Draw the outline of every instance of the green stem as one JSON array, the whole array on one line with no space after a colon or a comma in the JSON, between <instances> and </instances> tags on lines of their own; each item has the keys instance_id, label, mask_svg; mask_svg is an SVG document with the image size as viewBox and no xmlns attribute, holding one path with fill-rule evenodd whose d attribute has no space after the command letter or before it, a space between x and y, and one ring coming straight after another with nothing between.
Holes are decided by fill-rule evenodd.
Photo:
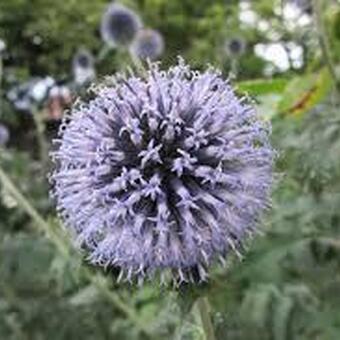
<instances>
[{"instance_id":1,"label":"green stem","mask_svg":"<svg viewBox=\"0 0 340 340\"><path fill-rule=\"evenodd\" d=\"M238 69L239 71L238 65L239 67L239 62L237 58L238 57L233 57L231 60L231 74L233 79L237 79L238 75Z\"/></svg>"},{"instance_id":2,"label":"green stem","mask_svg":"<svg viewBox=\"0 0 340 340\"><path fill-rule=\"evenodd\" d=\"M46 169L48 162L48 150L49 150L46 139L45 138L45 129L43 121L41 116L39 112L36 108L33 108L32 113L33 120L36 128L36 133L38 144L39 149L40 159L42 163L42 169Z\"/></svg>"},{"instance_id":3,"label":"green stem","mask_svg":"<svg viewBox=\"0 0 340 340\"><path fill-rule=\"evenodd\" d=\"M0 51L0 116L1 118L2 110L2 86L3 70L3 59Z\"/></svg>"},{"instance_id":4,"label":"green stem","mask_svg":"<svg viewBox=\"0 0 340 340\"><path fill-rule=\"evenodd\" d=\"M18 204L31 218L35 222L38 229L46 234L50 240L54 243L57 248L62 255L67 256L69 252L63 241L59 237L56 233L42 217L18 189L2 168L0 166L0 181L7 192L15 199Z\"/></svg>"},{"instance_id":5,"label":"green stem","mask_svg":"<svg viewBox=\"0 0 340 340\"><path fill-rule=\"evenodd\" d=\"M117 308L127 316L136 326L136 327L150 339L153 338L152 334L145 323L142 322L135 311L131 308L116 294L110 291L107 285L107 280L99 275L93 276L90 271L87 270L83 272L87 278L95 285L102 294L104 296Z\"/></svg>"},{"instance_id":6,"label":"green stem","mask_svg":"<svg viewBox=\"0 0 340 340\"><path fill-rule=\"evenodd\" d=\"M138 75L143 76L143 78L146 74L146 70L143 64L142 60L137 57L130 54L133 65Z\"/></svg>"},{"instance_id":7,"label":"green stem","mask_svg":"<svg viewBox=\"0 0 340 340\"><path fill-rule=\"evenodd\" d=\"M197 305L199 312L203 328L205 335L206 340L213 340L217 339L215 337L213 325L211 321L210 314L210 306L207 297L199 297L197 301Z\"/></svg>"},{"instance_id":8,"label":"green stem","mask_svg":"<svg viewBox=\"0 0 340 340\"><path fill-rule=\"evenodd\" d=\"M96 63L98 64L104 60L107 56L113 49L109 46L105 44L100 50L96 58Z\"/></svg>"},{"instance_id":9,"label":"green stem","mask_svg":"<svg viewBox=\"0 0 340 340\"><path fill-rule=\"evenodd\" d=\"M340 86L339 79L338 81L335 66L333 62L328 39L322 16L322 11L321 0L312 0L312 7L314 15L314 19L317 30L319 42L323 57L329 70L330 74L333 79L336 89L339 90Z\"/></svg>"},{"instance_id":10,"label":"green stem","mask_svg":"<svg viewBox=\"0 0 340 340\"><path fill-rule=\"evenodd\" d=\"M0 165L0 182L10 195L12 195L19 205L35 223L35 226L46 234L57 249L64 258L68 258L69 254L69 250L65 242L51 227L41 216L37 211L17 188ZM104 296L109 299L113 305L127 316L136 326L140 331L150 338L153 337L147 327L139 318L136 312L131 308L116 294L110 291L107 285L105 278L98 275L94 276L92 274L88 269L84 268L83 271L84 276L95 286L97 287L99 292Z\"/></svg>"}]
</instances>

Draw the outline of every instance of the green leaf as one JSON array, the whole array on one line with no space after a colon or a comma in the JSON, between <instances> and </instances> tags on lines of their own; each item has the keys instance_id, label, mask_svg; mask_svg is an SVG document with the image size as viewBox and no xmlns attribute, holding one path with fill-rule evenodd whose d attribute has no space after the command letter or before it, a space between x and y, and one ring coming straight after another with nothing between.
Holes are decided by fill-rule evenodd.
<instances>
[{"instance_id":1,"label":"green leaf","mask_svg":"<svg viewBox=\"0 0 340 340\"><path fill-rule=\"evenodd\" d=\"M69 298L69 302L71 305L78 306L87 304L91 304L95 301L98 300L98 289L92 285L88 285Z\"/></svg>"},{"instance_id":2,"label":"green leaf","mask_svg":"<svg viewBox=\"0 0 340 340\"><path fill-rule=\"evenodd\" d=\"M244 81L237 83L238 90L242 92L246 92L253 96L260 96L264 95L281 93L285 88L289 80L284 78L276 78L274 79L260 79L254 80Z\"/></svg>"},{"instance_id":3,"label":"green leaf","mask_svg":"<svg viewBox=\"0 0 340 340\"><path fill-rule=\"evenodd\" d=\"M278 113L285 115L299 116L311 109L321 102L329 92L332 82L330 74L327 68L322 68L319 72L295 78L287 84L281 100L278 104L277 109Z\"/></svg>"}]
</instances>

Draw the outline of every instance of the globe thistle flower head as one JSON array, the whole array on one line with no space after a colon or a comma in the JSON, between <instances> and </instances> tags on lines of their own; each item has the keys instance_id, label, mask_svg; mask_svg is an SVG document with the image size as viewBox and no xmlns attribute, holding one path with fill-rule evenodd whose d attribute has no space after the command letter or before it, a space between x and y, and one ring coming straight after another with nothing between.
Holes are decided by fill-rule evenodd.
<instances>
[{"instance_id":1,"label":"globe thistle flower head","mask_svg":"<svg viewBox=\"0 0 340 340\"><path fill-rule=\"evenodd\" d=\"M120 4L112 3L107 9L102 18L101 27L101 34L102 38L106 44L112 47L122 46L126 46L130 44L133 40L138 31L141 29L142 25L141 19L133 11L126 7Z\"/></svg>"},{"instance_id":2,"label":"globe thistle flower head","mask_svg":"<svg viewBox=\"0 0 340 340\"><path fill-rule=\"evenodd\" d=\"M143 78L136 75L113 77L97 89L92 100L75 105L62 125L56 149L52 154L56 169L50 178L53 186L52 195L66 227L74 235L75 243L85 249L91 263L106 267L120 268L122 277L128 280L142 280L158 272L164 278L171 277L175 282L205 280L209 266L217 259L223 260L232 253L240 253L245 240L256 232L256 224L263 210L268 207L272 175L273 151L268 140L268 126L258 118L254 109L242 98L237 97L229 83L223 79L218 71L210 69L202 73L191 70L181 59L178 64L165 71L161 71L158 64L151 64Z\"/></svg>"},{"instance_id":3,"label":"globe thistle flower head","mask_svg":"<svg viewBox=\"0 0 340 340\"><path fill-rule=\"evenodd\" d=\"M6 126L0 123L0 147L3 146L5 146L9 140L10 136L9 132Z\"/></svg>"},{"instance_id":4,"label":"globe thistle flower head","mask_svg":"<svg viewBox=\"0 0 340 340\"><path fill-rule=\"evenodd\" d=\"M89 51L85 49L80 49L76 54L73 59L73 67L79 67L84 69L93 68L94 66L94 59L92 55Z\"/></svg>"},{"instance_id":5,"label":"globe thistle flower head","mask_svg":"<svg viewBox=\"0 0 340 340\"><path fill-rule=\"evenodd\" d=\"M225 47L227 54L231 57L238 57L242 55L245 52L246 44L244 40L240 38L235 37L228 40L227 39Z\"/></svg>"},{"instance_id":6,"label":"globe thistle flower head","mask_svg":"<svg viewBox=\"0 0 340 340\"><path fill-rule=\"evenodd\" d=\"M130 48L130 53L135 57L141 59L154 61L160 57L164 51L164 41L162 35L157 31L150 29L143 29L138 32Z\"/></svg>"},{"instance_id":7,"label":"globe thistle flower head","mask_svg":"<svg viewBox=\"0 0 340 340\"><path fill-rule=\"evenodd\" d=\"M81 86L86 85L93 81L95 78L96 74L94 66L94 58L92 55L89 51L85 49L80 49L76 54L73 59L73 64L72 62L73 70L74 80L77 85Z\"/></svg>"}]
</instances>

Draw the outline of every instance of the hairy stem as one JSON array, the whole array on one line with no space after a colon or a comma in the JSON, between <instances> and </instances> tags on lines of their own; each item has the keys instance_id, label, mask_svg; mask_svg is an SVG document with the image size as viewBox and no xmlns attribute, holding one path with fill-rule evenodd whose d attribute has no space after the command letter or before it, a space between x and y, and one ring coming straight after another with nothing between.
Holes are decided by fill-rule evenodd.
<instances>
[{"instance_id":1,"label":"hairy stem","mask_svg":"<svg viewBox=\"0 0 340 340\"><path fill-rule=\"evenodd\" d=\"M68 256L68 250L65 244L53 230L49 225L41 216L19 190L8 176L4 170L0 166L0 182L3 186L6 191L14 198L17 203L31 218L35 222L35 226L47 236L51 240L58 250L63 256Z\"/></svg>"},{"instance_id":2,"label":"hairy stem","mask_svg":"<svg viewBox=\"0 0 340 340\"><path fill-rule=\"evenodd\" d=\"M215 337L213 325L211 321L210 314L210 306L207 297L199 297L197 301L197 305L199 312L203 328L205 335L206 340L213 340L217 339Z\"/></svg>"},{"instance_id":3,"label":"hairy stem","mask_svg":"<svg viewBox=\"0 0 340 340\"><path fill-rule=\"evenodd\" d=\"M143 64L143 61L139 58L135 56L131 55L131 60L134 68L138 75L143 76L147 75L146 74L146 70Z\"/></svg>"},{"instance_id":4,"label":"hairy stem","mask_svg":"<svg viewBox=\"0 0 340 340\"><path fill-rule=\"evenodd\" d=\"M0 51L0 116L1 118L2 110L2 86L3 70L3 61L2 56Z\"/></svg>"},{"instance_id":5,"label":"hairy stem","mask_svg":"<svg viewBox=\"0 0 340 340\"><path fill-rule=\"evenodd\" d=\"M98 53L98 55L96 57L96 63L98 64L104 60L113 49L109 46L105 44L100 50Z\"/></svg>"},{"instance_id":6,"label":"hairy stem","mask_svg":"<svg viewBox=\"0 0 340 340\"><path fill-rule=\"evenodd\" d=\"M316 25L319 42L323 57L329 70L335 86L338 91L340 89L340 85L339 81L337 77L335 66L333 62L328 39L322 16L322 0L311 0L314 17L315 25Z\"/></svg>"},{"instance_id":7,"label":"hairy stem","mask_svg":"<svg viewBox=\"0 0 340 340\"><path fill-rule=\"evenodd\" d=\"M36 228L40 231L44 232L55 246L60 253L64 258L68 258L69 254L69 248L65 242L53 229L49 223L45 221L37 211L19 190L5 172L0 165L0 182L10 195L12 195L18 204L35 223ZM131 308L115 293L110 291L106 279L98 274L94 275L87 269L83 267L83 274L93 285L97 287L98 291L114 305L118 309L128 317L136 326L139 330L151 339L151 333L147 327L139 318L135 310Z\"/></svg>"}]
</instances>

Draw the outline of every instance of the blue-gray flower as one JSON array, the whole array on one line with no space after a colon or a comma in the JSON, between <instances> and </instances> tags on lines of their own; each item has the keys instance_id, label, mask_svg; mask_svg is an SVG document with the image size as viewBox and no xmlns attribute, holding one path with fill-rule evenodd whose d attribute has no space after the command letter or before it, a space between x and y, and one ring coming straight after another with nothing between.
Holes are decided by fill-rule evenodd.
<instances>
[{"instance_id":1,"label":"blue-gray flower","mask_svg":"<svg viewBox=\"0 0 340 340\"><path fill-rule=\"evenodd\" d=\"M131 10L123 5L114 3L109 5L103 16L101 24L101 35L103 40L111 47L124 46L128 45L132 42L136 35L139 29L141 29L142 25L141 19Z\"/></svg>"},{"instance_id":2,"label":"blue-gray flower","mask_svg":"<svg viewBox=\"0 0 340 340\"><path fill-rule=\"evenodd\" d=\"M160 57L164 51L164 40L162 36L158 31L150 29L143 29L138 32L133 42L130 47L130 52L134 58L135 57L142 59L154 61Z\"/></svg>"},{"instance_id":3,"label":"blue-gray flower","mask_svg":"<svg viewBox=\"0 0 340 340\"><path fill-rule=\"evenodd\" d=\"M152 64L144 76L115 77L98 87L94 98L87 103L77 103L62 125L57 148L52 155L57 168L52 176L54 199L67 228L74 234L77 244L85 248L92 263L108 267L120 267L122 275L129 280L135 278L140 279L158 272L166 277L167 273L178 282L189 280L206 280L208 266L216 259L224 259L232 252L240 253L244 241L256 231L256 224L263 210L268 206L272 179L273 151L268 140L268 126L260 119L245 98L238 98L229 83L222 78L219 72L212 68L202 73L191 70L181 59L177 65L166 71L160 70L158 64Z\"/></svg>"}]
</instances>

